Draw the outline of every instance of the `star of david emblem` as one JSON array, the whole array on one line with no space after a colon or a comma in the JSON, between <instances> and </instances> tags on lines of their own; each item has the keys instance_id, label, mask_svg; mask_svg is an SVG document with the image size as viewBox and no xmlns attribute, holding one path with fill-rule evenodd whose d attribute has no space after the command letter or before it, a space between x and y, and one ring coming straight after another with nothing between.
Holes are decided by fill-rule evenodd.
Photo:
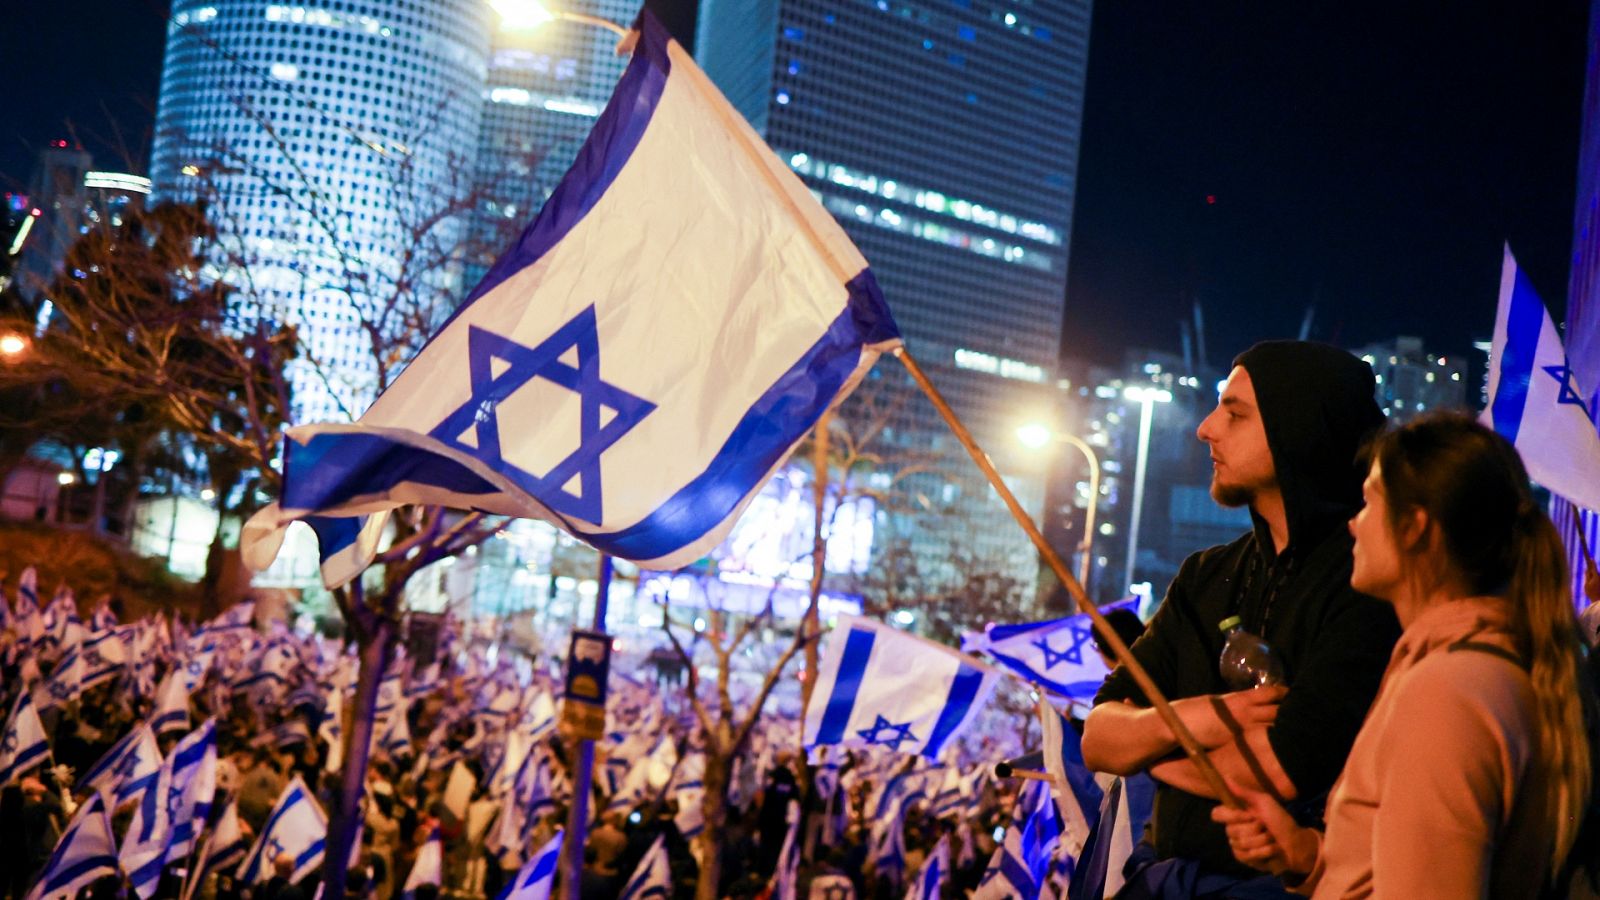
<instances>
[{"instance_id":1,"label":"star of david emblem","mask_svg":"<svg viewBox=\"0 0 1600 900\"><path fill-rule=\"evenodd\" d=\"M83 657L84 662L91 668L98 667L104 663L104 659L97 649L89 649L84 652Z\"/></svg>"},{"instance_id":2,"label":"star of david emblem","mask_svg":"<svg viewBox=\"0 0 1600 900\"><path fill-rule=\"evenodd\" d=\"M264 856L268 861L274 861L287 849L276 836L269 836L265 845Z\"/></svg>"},{"instance_id":3,"label":"star of david emblem","mask_svg":"<svg viewBox=\"0 0 1600 900\"><path fill-rule=\"evenodd\" d=\"M135 773L138 767L139 761L138 754L130 751L124 755L117 765L115 770L117 774L124 779L132 777Z\"/></svg>"},{"instance_id":4,"label":"star of david emblem","mask_svg":"<svg viewBox=\"0 0 1600 900\"><path fill-rule=\"evenodd\" d=\"M19 743L19 739L17 734L8 730L3 736L0 736L0 759L11 759L15 754L18 748Z\"/></svg>"},{"instance_id":5,"label":"star of david emblem","mask_svg":"<svg viewBox=\"0 0 1600 900\"><path fill-rule=\"evenodd\" d=\"M57 682L52 682L49 687L49 691L52 697L57 700L67 700L72 694L72 689L65 684Z\"/></svg>"},{"instance_id":6,"label":"star of david emblem","mask_svg":"<svg viewBox=\"0 0 1600 900\"><path fill-rule=\"evenodd\" d=\"M1557 400L1558 404L1577 405L1592 422L1594 417L1593 413L1579 390L1575 380L1575 374L1565 358L1561 365L1542 366L1542 369L1559 383L1560 388Z\"/></svg>"},{"instance_id":7,"label":"star of david emblem","mask_svg":"<svg viewBox=\"0 0 1600 900\"><path fill-rule=\"evenodd\" d=\"M1070 628L1072 645L1064 651L1059 651L1051 646L1048 635L1031 642L1044 653L1046 669L1050 669L1063 662L1082 666L1083 658L1083 647L1092 638L1092 632L1086 628L1074 626Z\"/></svg>"},{"instance_id":8,"label":"star of david emblem","mask_svg":"<svg viewBox=\"0 0 1600 900\"><path fill-rule=\"evenodd\" d=\"M911 723L893 724L882 715L877 715L874 724L870 727L858 730L857 734L871 744L884 744L897 751L901 743L909 741L914 742L920 740L911 731ZM889 732L884 737L883 732Z\"/></svg>"},{"instance_id":9,"label":"star of david emblem","mask_svg":"<svg viewBox=\"0 0 1600 900\"><path fill-rule=\"evenodd\" d=\"M472 395L429 433L451 447L476 457L517 482L553 511L599 524L603 517L600 456L656 408L652 403L601 380L600 353L595 309L590 305L537 346L529 347L476 326L468 326L468 351ZM579 447L541 476L524 470L503 459L497 407L539 377L580 395L580 440Z\"/></svg>"}]
</instances>

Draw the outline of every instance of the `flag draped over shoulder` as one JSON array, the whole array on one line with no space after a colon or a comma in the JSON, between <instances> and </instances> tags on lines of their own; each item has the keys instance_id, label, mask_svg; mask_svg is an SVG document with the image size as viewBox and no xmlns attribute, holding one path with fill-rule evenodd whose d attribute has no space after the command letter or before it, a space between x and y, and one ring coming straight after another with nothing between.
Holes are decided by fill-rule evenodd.
<instances>
[{"instance_id":1,"label":"flag draped over shoulder","mask_svg":"<svg viewBox=\"0 0 1600 900\"><path fill-rule=\"evenodd\" d=\"M835 629L825 639L816 687L805 715L803 741L808 748L822 745L885 746L900 753L917 753L935 759L951 739L975 717L993 691L999 672L946 646L930 642L869 619L841 616Z\"/></svg>"},{"instance_id":2,"label":"flag draped over shoulder","mask_svg":"<svg viewBox=\"0 0 1600 900\"><path fill-rule=\"evenodd\" d=\"M1489 399L1481 420L1516 446L1531 477L1562 497L1590 509L1600 509L1600 443L1586 386L1579 385L1548 311L1507 248L1505 252L1488 377Z\"/></svg>"},{"instance_id":3,"label":"flag draped over shoulder","mask_svg":"<svg viewBox=\"0 0 1600 900\"><path fill-rule=\"evenodd\" d=\"M865 260L834 221L647 11L632 59L573 167L527 229L357 424L295 427L286 439L283 498L253 519L244 536L247 562L258 568L270 564L290 521L316 516L345 523L314 522L324 541L325 580L353 577L375 552L374 519L405 503L427 503L551 521L601 551L662 570L693 562L722 539L752 497L824 411L849 392L881 353L899 345L899 333Z\"/></svg>"}]
</instances>

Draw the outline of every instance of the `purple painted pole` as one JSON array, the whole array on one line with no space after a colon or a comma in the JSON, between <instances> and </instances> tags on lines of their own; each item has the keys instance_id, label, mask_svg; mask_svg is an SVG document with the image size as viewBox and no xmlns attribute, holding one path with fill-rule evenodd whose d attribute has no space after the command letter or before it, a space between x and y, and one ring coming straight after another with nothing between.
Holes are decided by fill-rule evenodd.
<instances>
[{"instance_id":1,"label":"purple painted pole","mask_svg":"<svg viewBox=\"0 0 1600 900\"><path fill-rule=\"evenodd\" d=\"M572 775L573 796L566 833L561 850L560 872L561 896L567 900L578 900L591 789L594 755L594 741L585 739L580 741L575 749ZM601 554L600 559L593 625L593 631L605 632L609 590L613 573L613 561L609 555Z\"/></svg>"}]
</instances>

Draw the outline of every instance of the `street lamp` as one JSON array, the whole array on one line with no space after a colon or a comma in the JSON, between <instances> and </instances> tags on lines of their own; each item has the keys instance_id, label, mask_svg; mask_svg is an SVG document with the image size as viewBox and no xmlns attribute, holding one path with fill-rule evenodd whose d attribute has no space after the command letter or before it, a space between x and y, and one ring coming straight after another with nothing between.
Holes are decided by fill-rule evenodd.
<instances>
[{"instance_id":1,"label":"street lamp","mask_svg":"<svg viewBox=\"0 0 1600 900\"><path fill-rule=\"evenodd\" d=\"M1171 394L1168 390L1153 387L1131 386L1124 389L1124 399L1141 403L1141 415L1129 539L1126 558L1124 584L1132 586L1135 563L1138 548L1142 507L1153 407L1154 402L1166 403L1171 401Z\"/></svg>"},{"instance_id":2,"label":"street lamp","mask_svg":"<svg viewBox=\"0 0 1600 900\"><path fill-rule=\"evenodd\" d=\"M1078 578L1081 585L1087 593L1092 556L1092 547L1095 520L1099 497L1100 469L1099 461L1092 448L1080 438L1068 433L1055 434L1045 425L1038 423L1029 423L1018 428L1016 434L1019 441L1030 448L1040 449L1053 442L1069 444L1081 452L1087 460L1089 468L1089 500L1085 514L1084 533L1078 548L1081 555Z\"/></svg>"},{"instance_id":3,"label":"street lamp","mask_svg":"<svg viewBox=\"0 0 1600 900\"><path fill-rule=\"evenodd\" d=\"M556 20L571 21L601 27L613 32L620 38L626 38L629 32L625 27L600 17L579 13L550 10L537 0L488 0L489 4L501 18L503 28L515 31L533 30Z\"/></svg>"},{"instance_id":4,"label":"street lamp","mask_svg":"<svg viewBox=\"0 0 1600 900\"><path fill-rule=\"evenodd\" d=\"M10 361L20 357L28 348L28 341L24 336L14 333L7 333L0 336L0 357Z\"/></svg>"}]
</instances>

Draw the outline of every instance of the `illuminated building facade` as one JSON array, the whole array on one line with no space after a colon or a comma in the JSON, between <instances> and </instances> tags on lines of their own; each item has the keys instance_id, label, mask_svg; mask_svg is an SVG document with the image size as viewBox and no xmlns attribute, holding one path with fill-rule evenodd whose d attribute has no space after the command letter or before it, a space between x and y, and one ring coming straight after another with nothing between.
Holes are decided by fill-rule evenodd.
<instances>
[{"instance_id":1,"label":"illuminated building facade","mask_svg":"<svg viewBox=\"0 0 1600 900\"><path fill-rule=\"evenodd\" d=\"M207 199L227 258L214 260L222 277L234 280L243 321L264 316L298 326L305 354L290 376L298 422L338 420L360 414L372 399L375 365L360 322L399 293L460 298L460 261L447 258L459 244L470 200L493 13L483 0L313 0L290 4L250 0L176 0L172 5L157 113L152 176L159 199Z\"/></svg>"},{"instance_id":2,"label":"illuminated building facade","mask_svg":"<svg viewBox=\"0 0 1600 900\"><path fill-rule=\"evenodd\" d=\"M69 247L93 228L120 226L126 213L141 208L152 188L148 179L136 175L95 169L90 153L61 140L42 150L26 195L14 197L14 205L21 218L7 251L19 259L15 278L18 287L26 297L47 299L47 286L58 273ZM48 321L49 314L47 306L41 310L41 321Z\"/></svg>"},{"instance_id":3,"label":"illuminated building facade","mask_svg":"<svg viewBox=\"0 0 1600 900\"><path fill-rule=\"evenodd\" d=\"M476 200L466 277L468 286L476 283L498 255L526 225L571 165L626 66L627 57L615 54L616 36L593 25L557 20L533 30L499 29L494 34L482 96L482 117L476 160L481 195ZM562 4L562 9L627 25L637 16L642 0L571 0Z\"/></svg>"},{"instance_id":4,"label":"illuminated building facade","mask_svg":"<svg viewBox=\"0 0 1600 900\"><path fill-rule=\"evenodd\" d=\"M836 218L866 255L913 352L1035 515L1043 504L1044 455L1017 446L1017 424L1059 405L1057 377L1091 9L1089 0L914 2L908 0L702 0L696 52L709 75ZM1032 586L1038 558L960 446L894 360L883 361L859 393L894 411L880 448L889 462L915 459L923 473L893 482L904 504L879 507L879 547L897 539L910 543L919 565L952 580L985 571L1010 573ZM846 417L867 415L859 398L846 409Z\"/></svg>"},{"instance_id":5,"label":"illuminated building facade","mask_svg":"<svg viewBox=\"0 0 1600 900\"><path fill-rule=\"evenodd\" d=\"M1377 382L1377 400L1392 423L1400 424L1432 410L1449 409L1465 409L1467 405L1467 360L1463 355L1440 356L1426 352L1420 338L1402 336L1387 342L1367 346L1353 352L1372 366Z\"/></svg>"}]
</instances>

